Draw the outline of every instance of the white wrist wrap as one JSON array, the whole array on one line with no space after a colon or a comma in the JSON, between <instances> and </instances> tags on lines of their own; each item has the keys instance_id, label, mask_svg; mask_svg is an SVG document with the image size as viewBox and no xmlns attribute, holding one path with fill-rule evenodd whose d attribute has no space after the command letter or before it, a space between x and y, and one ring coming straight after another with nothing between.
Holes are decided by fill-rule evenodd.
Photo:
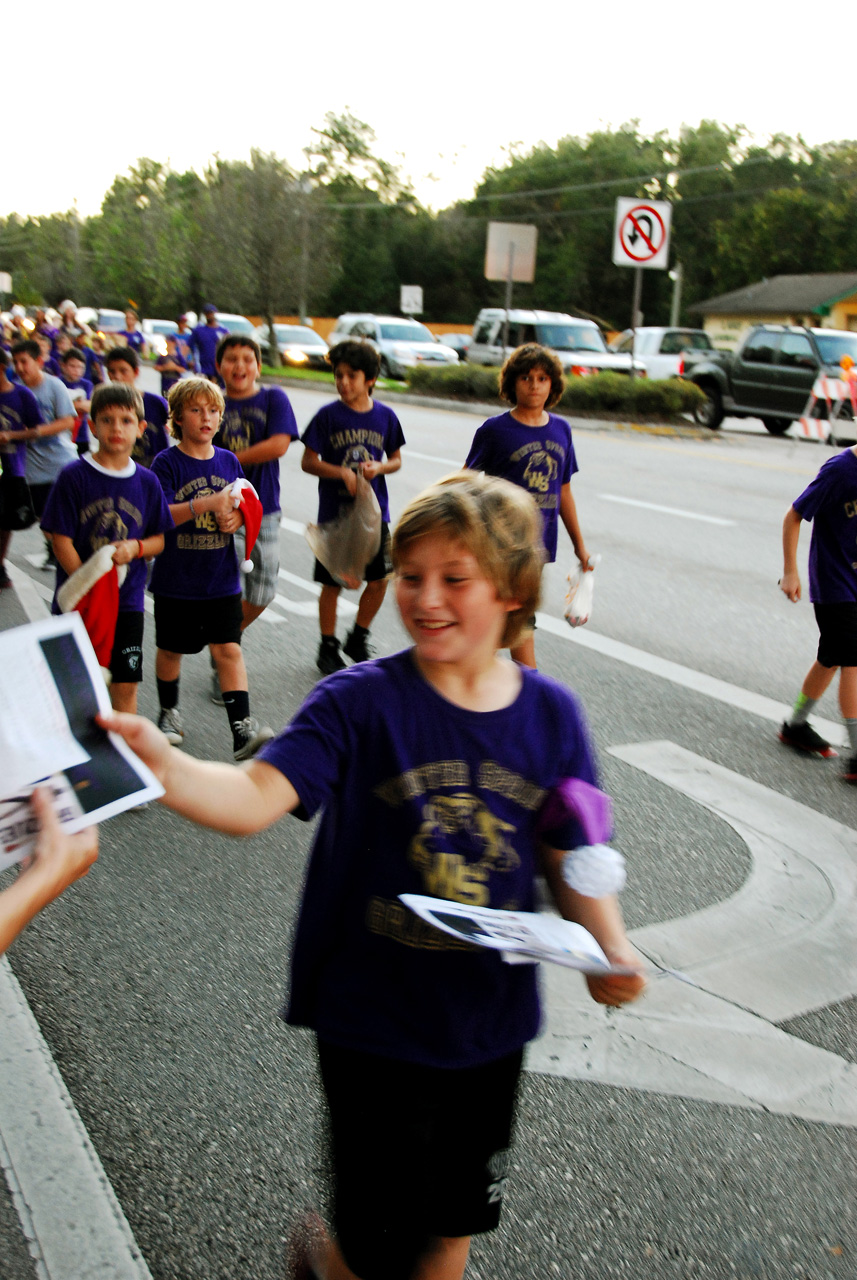
<instances>
[{"instance_id":1,"label":"white wrist wrap","mask_svg":"<svg viewBox=\"0 0 857 1280\"><path fill-rule=\"evenodd\" d=\"M591 898L599 898L621 892L626 882L625 858L616 849L604 844L580 847L567 853L562 862L562 874L567 884L578 893Z\"/></svg>"}]
</instances>

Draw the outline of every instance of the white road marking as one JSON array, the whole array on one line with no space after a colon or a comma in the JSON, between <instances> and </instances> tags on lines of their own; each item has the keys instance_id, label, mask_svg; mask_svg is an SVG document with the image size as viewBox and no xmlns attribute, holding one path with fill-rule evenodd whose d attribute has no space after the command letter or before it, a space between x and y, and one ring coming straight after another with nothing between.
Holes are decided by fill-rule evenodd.
<instances>
[{"instance_id":1,"label":"white road marking","mask_svg":"<svg viewBox=\"0 0 857 1280\"><path fill-rule=\"evenodd\" d=\"M0 1159L39 1280L82 1280L101 1276L116 1280L151 1280L151 1275L91 1142L7 959L1 958L0 969ZM53 591L7 561L7 568L19 599L30 622L46 616Z\"/></svg>"},{"instance_id":2,"label":"white road marking","mask_svg":"<svg viewBox=\"0 0 857 1280\"><path fill-rule=\"evenodd\" d=\"M603 500L633 506L653 511L677 516L722 526L733 526L736 522L732 520L700 513L611 494L601 493L596 496Z\"/></svg>"},{"instance_id":3,"label":"white road marking","mask_svg":"<svg viewBox=\"0 0 857 1280\"><path fill-rule=\"evenodd\" d=\"M772 1024L857 994L857 942L852 924L857 897L857 832L773 791L672 744L663 742L612 748L611 753L697 801L729 823L746 839L754 867L745 885L732 899L684 918L633 931L631 941L661 963L686 972L704 991L668 977L655 978L644 998L617 1015L592 1004L583 985L552 966L544 966L549 1014L546 1033L531 1047L527 1060L531 1070L668 1094L759 1108L816 1121L857 1126L857 1065L785 1033Z\"/></svg>"},{"instance_id":4,"label":"white road marking","mask_svg":"<svg viewBox=\"0 0 857 1280\"><path fill-rule=\"evenodd\" d=\"M306 524L281 515L280 524L280 528L285 531L304 537L306 529Z\"/></svg>"},{"instance_id":5,"label":"white road marking","mask_svg":"<svg viewBox=\"0 0 857 1280\"><path fill-rule=\"evenodd\" d=\"M460 470L464 468L464 458L454 460L418 452L406 445L407 456L413 458L439 464L437 465L447 466L456 470Z\"/></svg>"},{"instance_id":6,"label":"white road marking","mask_svg":"<svg viewBox=\"0 0 857 1280\"><path fill-rule=\"evenodd\" d=\"M318 614L318 606L315 600L296 601L277 593L272 603L285 612L298 616L315 618ZM320 596L321 590L320 584L307 580L281 568L279 572L279 577L316 597ZM342 615L350 616L356 614L358 606L341 594L338 603L338 612ZM277 613L269 613L267 609L261 616L269 623L281 623L286 620Z\"/></svg>"}]
</instances>

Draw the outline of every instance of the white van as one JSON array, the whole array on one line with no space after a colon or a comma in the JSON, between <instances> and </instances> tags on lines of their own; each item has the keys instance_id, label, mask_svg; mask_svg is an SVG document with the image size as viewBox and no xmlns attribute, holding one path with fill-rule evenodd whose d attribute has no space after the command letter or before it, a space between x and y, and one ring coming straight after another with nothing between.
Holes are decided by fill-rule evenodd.
<instances>
[{"instance_id":1,"label":"white van","mask_svg":"<svg viewBox=\"0 0 857 1280\"><path fill-rule=\"evenodd\" d=\"M550 349L559 357L565 372L580 374L596 373L606 370L627 374L631 373L631 355L613 353L608 350L600 329L592 320L573 317L569 314L539 310L510 309L508 313L508 341L504 347L503 334L507 312L502 308L487 308L480 311L473 328L473 339L467 353L468 363L500 366L511 352L524 343L537 343ZM636 361L634 367L643 370Z\"/></svg>"}]
</instances>

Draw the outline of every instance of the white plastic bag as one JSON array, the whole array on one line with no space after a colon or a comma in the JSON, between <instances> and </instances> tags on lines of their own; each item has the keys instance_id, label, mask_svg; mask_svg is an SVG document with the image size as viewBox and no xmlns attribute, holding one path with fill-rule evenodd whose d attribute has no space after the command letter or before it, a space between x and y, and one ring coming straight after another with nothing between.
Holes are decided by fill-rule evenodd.
<instances>
[{"instance_id":1,"label":"white plastic bag","mask_svg":"<svg viewBox=\"0 0 857 1280\"><path fill-rule=\"evenodd\" d=\"M591 568L586 570L578 563L569 573L564 615L570 626L575 627L585 625L590 619L592 613L595 575L594 568L600 561L600 556L592 556L589 560Z\"/></svg>"},{"instance_id":2,"label":"white plastic bag","mask_svg":"<svg viewBox=\"0 0 857 1280\"><path fill-rule=\"evenodd\" d=\"M356 590L363 581L366 567L377 554L381 543L381 510L376 495L369 482L362 474L357 473L357 488L353 502L335 519L319 525L309 524L306 530L306 539L315 556L334 578L347 588Z\"/></svg>"}]
</instances>

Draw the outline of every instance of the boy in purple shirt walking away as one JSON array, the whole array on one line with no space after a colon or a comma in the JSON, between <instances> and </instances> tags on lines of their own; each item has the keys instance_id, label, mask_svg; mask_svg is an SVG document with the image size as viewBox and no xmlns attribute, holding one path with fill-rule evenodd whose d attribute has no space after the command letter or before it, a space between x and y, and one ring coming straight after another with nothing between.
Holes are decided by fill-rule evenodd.
<instances>
[{"instance_id":1,"label":"boy in purple shirt walking away","mask_svg":"<svg viewBox=\"0 0 857 1280\"><path fill-rule=\"evenodd\" d=\"M592 567L582 534L569 481L578 468L569 425L565 419L547 412L562 396L564 382L561 364L552 352L537 344L524 344L509 356L500 373L500 397L515 406L510 411L486 421L476 432L464 466L505 478L530 492L542 516L542 542L547 563L556 560L558 519L564 524L583 569ZM533 635L535 617L531 618L529 630L517 643L511 657L527 666L536 667Z\"/></svg>"},{"instance_id":2,"label":"boy in purple shirt walking away","mask_svg":"<svg viewBox=\"0 0 857 1280\"><path fill-rule=\"evenodd\" d=\"M334 520L353 504L358 472L370 482L381 507L382 535L378 553L365 569L365 587L360 598L355 623L343 646L343 652L356 663L368 660L371 654L367 644L370 627L383 602L392 566L389 557L389 506L385 476L401 469L401 448L405 441L399 420L390 408L371 399L380 368L380 355L369 342L350 340L338 344L328 353L340 399L323 407L314 417L301 438L305 448L301 464L303 472L319 477L319 525ZM342 586L316 558L313 580L321 584L319 611L321 637L316 665L324 676L345 667L336 633L337 603Z\"/></svg>"},{"instance_id":3,"label":"boy in purple shirt walking away","mask_svg":"<svg viewBox=\"0 0 857 1280\"><path fill-rule=\"evenodd\" d=\"M219 342L228 335L228 330L217 323L216 310L213 304L208 304L202 309L206 320L194 328L187 339L187 344L196 369L199 373L213 381L218 382L217 359L217 350Z\"/></svg>"},{"instance_id":4,"label":"boy in purple shirt walking away","mask_svg":"<svg viewBox=\"0 0 857 1280\"><path fill-rule=\"evenodd\" d=\"M235 480L243 478L243 472L233 453L213 445L225 404L220 389L206 379L196 378L181 380L170 392L171 429L179 444L157 455L151 469L163 488L176 529L166 534L164 550L154 564L150 587L154 600L157 650L156 675L161 710L158 726L173 745L180 745L185 735L179 709L179 683L182 655L198 653L207 645L218 675L232 735L235 761L249 759L274 733L251 717L246 669L241 651L242 607L240 576L233 535L243 523L229 490Z\"/></svg>"},{"instance_id":5,"label":"boy in purple shirt walking away","mask_svg":"<svg viewBox=\"0 0 857 1280\"><path fill-rule=\"evenodd\" d=\"M793 603L801 599L801 585L797 564L797 551L802 519L813 523L809 555L809 589L819 631L818 656L806 676L790 717L781 727L778 738L788 746L827 758L838 754L808 722L808 717L840 668L839 703L849 740L849 756L844 771L845 780L857 783L857 445L828 460L786 513L783 525L784 572L779 584L781 590Z\"/></svg>"}]
</instances>

